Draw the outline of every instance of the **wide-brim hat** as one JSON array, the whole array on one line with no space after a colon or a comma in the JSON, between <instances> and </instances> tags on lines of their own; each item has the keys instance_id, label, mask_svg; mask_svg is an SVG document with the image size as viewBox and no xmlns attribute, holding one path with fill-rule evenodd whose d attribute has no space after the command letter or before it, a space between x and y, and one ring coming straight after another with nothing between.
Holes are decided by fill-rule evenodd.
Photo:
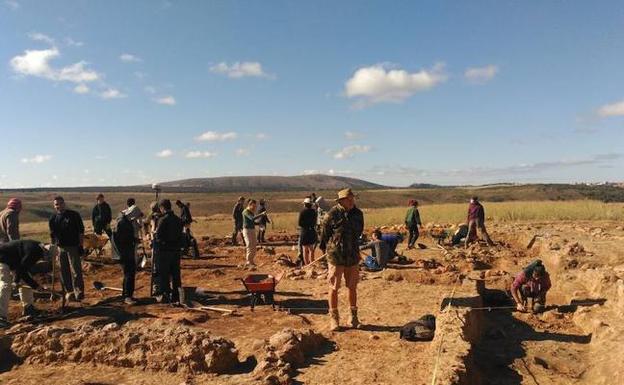
<instances>
[{"instance_id":1,"label":"wide-brim hat","mask_svg":"<svg viewBox=\"0 0 624 385\"><path fill-rule=\"evenodd\" d=\"M355 195L351 189L349 188L341 190L338 192L338 196L335 200L337 201L347 198L351 196L355 196Z\"/></svg>"}]
</instances>

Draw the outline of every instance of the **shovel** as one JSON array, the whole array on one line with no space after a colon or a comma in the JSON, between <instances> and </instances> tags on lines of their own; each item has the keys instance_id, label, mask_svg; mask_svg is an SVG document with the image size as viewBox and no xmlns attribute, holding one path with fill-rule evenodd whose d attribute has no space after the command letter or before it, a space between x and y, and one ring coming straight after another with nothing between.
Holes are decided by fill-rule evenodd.
<instances>
[{"instance_id":1,"label":"shovel","mask_svg":"<svg viewBox=\"0 0 624 385\"><path fill-rule=\"evenodd\" d=\"M105 286L104 283L103 283L99 281L94 281L93 283L93 287L97 290L99 291L110 290L114 291L123 292L123 289L114 287Z\"/></svg>"}]
</instances>

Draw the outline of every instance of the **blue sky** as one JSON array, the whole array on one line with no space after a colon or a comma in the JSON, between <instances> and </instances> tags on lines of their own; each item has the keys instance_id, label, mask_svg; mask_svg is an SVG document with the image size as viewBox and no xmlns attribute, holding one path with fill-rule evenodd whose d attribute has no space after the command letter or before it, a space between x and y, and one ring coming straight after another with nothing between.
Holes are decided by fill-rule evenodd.
<instances>
[{"instance_id":1,"label":"blue sky","mask_svg":"<svg viewBox=\"0 0 624 385\"><path fill-rule=\"evenodd\" d=\"M0 130L2 137L0 188L43 186L123 185L196 177L232 175L297 175L316 172L356 177L399 187L413 183L474 184L498 182L624 181L624 2L414 1L54 1L0 0Z\"/></svg>"}]
</instances>

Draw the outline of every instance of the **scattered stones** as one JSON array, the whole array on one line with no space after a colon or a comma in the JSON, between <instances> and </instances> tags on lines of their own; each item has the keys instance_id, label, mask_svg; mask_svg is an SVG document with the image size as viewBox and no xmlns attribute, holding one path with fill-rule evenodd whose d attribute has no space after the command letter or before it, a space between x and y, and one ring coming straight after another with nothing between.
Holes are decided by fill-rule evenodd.
<instances>
[{"instance_id":1,"label":"scattered stones","mask_svg":"<svg viewBox=\"0 0 624 385\"><path fill-rule=\"evenodd\" d=\"M96 363L120 367L140 367L158 371L205 373L224 373L230 371L238 362L238 353L231 341L221 338L212 337L206 332L200 331L182 326L175 326L159 321L149 325L131 324L121 326L116 323L110 323L101 328L95 328L87 324L75 329L44 326L27 333L16 336L12 342L11 350L27 364L49 364L60 360L78 363Z\"/></svg>"},{"instance_id":2,"label":"scattered stones","mask_svg":"<svg viewBox=\"0 0 624 385\"><path fill-rule=\"evenodd\" d=\"M327 342L326 338L310 329L302 330L285 329L270 337L265 343L264 348L264 357L258 360L258 364L253 373L256 380L261 380L265 384L290 384L295 369L302 366L305 362L306 358L312 356L322 348Z\"/></svg>"}]
</instances>

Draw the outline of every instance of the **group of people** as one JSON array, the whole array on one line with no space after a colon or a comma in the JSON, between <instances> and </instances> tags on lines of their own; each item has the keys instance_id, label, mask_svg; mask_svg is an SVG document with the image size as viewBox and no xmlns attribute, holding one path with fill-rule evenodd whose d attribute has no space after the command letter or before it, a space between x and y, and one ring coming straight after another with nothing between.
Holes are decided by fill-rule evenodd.
<instances>
[{"instance_id":1,"label":"group of people","mask_svg":"<svg viewBox=\"0 0 624 385\"><path fill-rule=\"evenodd\" d=\"M378 229L373 232L371 241L363 244L364 214L356 205L356 196L350 188L338 192L335 205L323 214L323 219L319 220L319 207L314 197L306 197L298 221L300 231L299 242L303 250L304 264L314 261L314 250L318 244L328 264L328 298L331 330L339 329L338 292L344 279L348 292L349 312L348 325L353 328L359 327L357 300L360 257L362 250L371 250L371 255L364 260L383 268L396 254L396 247L403 240L400 234L384 234ZM22 209L22 202L15 198L9 201L6 208L0 212L0 328L8 326L8 304L11 297L13 283L25 282L18 287L25 315L34 315L38 312L33 305L33 292L41 286L31 277L31 269L41 259L54 259L58 254L63 292L69 301L81 301L84 297L84 283L81 266L85 228L80 213L67 209L63 197L57 196L53 201L55 212L49 220L50 244L20 239L19 226L19 214ZM111 227L113 211L100 193L91 214L95 233L105 233L110 237L123 268L123 299L126 304L134 305L134 285L136 269L136 249L143 220L147 221L153 250L153 295L158 302L179 302L181 286L180 261L185 235L190 229L192 218L189 205L176 201L182 215L178 216L173 212L171 201L164 199L151 205L151 212L146 219L133 198L127 199L127 206L117 218L115 229ZM265 202L240 197L233 211L235 225L231 243L237 244L238 232L242 233L246 249L245 268L255 269L256 243L265 241L266 224L270 223ZM550 279L542 262L537 260L519 273L510 289L519 311L543 310L547 292L551 286ZM475 239L470 234L479 231L488 244L493 244L485 227L485 212L477 197L473 197L470 202L467 220L466 244ZM413 248L422 227L417 201L410 201L404 224L409 231L408 248ZM256 233L256 226L260 226L260 231ZM531 307L526 301L531 298Z\"/></svg>"},{"instance_id":2,"label":"group of people","mask_svg":"<svg viewBox=\"0 0 624 385\"><path fill-rule=\"evenodd\" d=\"M22 201L16 198L10 199L5 209L0 212L0 328L8 326L8 308L14 284L19 286L19 293L23 308L23 316L35 316L40 312L33 306L33 290L41 289L52 290L37 283L30 274L34 266L43 259L54 264L58 257L62 293L67 301L79 302L83 300L85 291L82 269L84 250L85 227L81 216L77 211L68 209L62 195L53 198L54 213L49 220L50 244L21 238L19 228L19 216L22 209ZM181 252L184 246L184 237L189 232L192 221L189 205L179 201L175 202L181 212L180 218L173 212L170 200L164 199L152 205L152 211L147 219L149 236L152 246L153 295L158 302L178 302L181 288L180 265ZM123 281L122 298L127 305L134 305L135 278L137 269L137 247L141 240L144 217L134 198L129 198L125 209L120 212L114 230L111 225L113 221L112 210L102 194L98 194L91 218L94 232L99 235L106 233L111 240L115 256L123 268Z\"/></svg>"}]
</instances>

